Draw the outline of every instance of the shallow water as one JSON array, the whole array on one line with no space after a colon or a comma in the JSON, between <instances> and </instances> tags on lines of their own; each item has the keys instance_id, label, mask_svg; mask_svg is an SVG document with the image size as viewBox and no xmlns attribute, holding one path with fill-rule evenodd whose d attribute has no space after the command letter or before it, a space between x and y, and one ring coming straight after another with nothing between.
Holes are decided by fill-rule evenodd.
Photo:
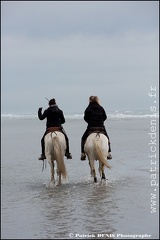
<instances>
[{"instance_id":1,"label":"shallow water","mask_svg":"<svg viewBox=\"0 0 160 240\"><path fill-rule=\"evenodd\" d=\"M72 160L65 160L68 176L67 181L63 183L61 187L54 185L50 185L50 167L48 163L42 173L42 162L37 160L40 153L40 140L43 134L45 127L45 123L41 122L37 119L13 119L6 118L2 120L2 146L1 177L2 181L1 186L1 238L4 239L67 239L77 238L88 239L105 239L109 238L116 239L128 239L133 238L142 239L141 235L145 235L144 239L159 239L158 214L158 186L151 186L151 171L149 140L149 134L150 122L148 118L142 119L131 119L108 121L106 126L111 140L112 154L113 158L110 162L113 170L105 169L106 176L108 180L101 182L97 169L98 182L95 184L90 176L90 171L88 161L80 161L80 138L85 130L86 126L82 119L69 119L64 126L70 141L70 148L73 158ZM158 182L158 171L155 170L156 177L155 181ZM154 204L150 194L155 194ZM158 157L155 164L158 170ZM96 166L98 169L98 164L96 161Z\"/></svg>"}]
</instances>

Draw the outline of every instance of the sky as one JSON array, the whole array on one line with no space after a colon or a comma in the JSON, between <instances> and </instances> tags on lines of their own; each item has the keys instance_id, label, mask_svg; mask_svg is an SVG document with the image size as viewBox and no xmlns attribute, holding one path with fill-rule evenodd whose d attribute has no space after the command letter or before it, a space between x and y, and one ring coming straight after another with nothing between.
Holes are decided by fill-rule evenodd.
<instances>
[{"instance_id":1,"label":"sky","mask_svg":"<svg viewBox=\"0 0 160 240\"><path fill-rule=\"evenodd\" d=\"M112 111L117 111L148 110L152 104L152 101L148 94L151 86L156 89L157 96L159 96L159 17L159 1L1 1L1 113L6 114L37 113L39 107L43 107L43 111L48 107L48 103L47 99L55 98L58 106L65 114L72 113L83 113L88 104L89 96L94 95L98 96L102 105L107 112Z\"/></svg>"}]
</instances>

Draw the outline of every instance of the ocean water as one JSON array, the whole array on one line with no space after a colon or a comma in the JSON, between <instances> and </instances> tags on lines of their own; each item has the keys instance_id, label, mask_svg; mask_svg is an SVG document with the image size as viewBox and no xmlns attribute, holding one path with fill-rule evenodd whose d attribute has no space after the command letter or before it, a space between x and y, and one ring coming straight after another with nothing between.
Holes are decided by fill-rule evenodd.
<instances>
[{"instance_id":1,"label":"ocean water","mask_svg":"<svg viewBox=\"0 0 160 240\"><path fill-rule=\"evenodd\" d=\"M50 185L50 167L47 162L43 169L42 161L38 161L38 157L41 152L40 141L45 129L45 121L40 121L35 114L12 115L14 114L2 115L1 120L1 239L109 239L159 239L159 171L158 155L159 153L159 120L158 113L155 115L145 112L117 112L113 113L109 113L105 125L111 140L112 155L113 159L109 162L112 167L112 170L106 168L105 173L108 180L102 182L98 172L98 162L95 163L97 172L98 182L95 184L90 175L90 169L87 161L80 161L80 147L81 137L87 126L81 114L66 115L66 122L63 126L69 138L70 148L73 158L72 160L65 159L68 177L66 182L62 182L62 186Z\"/></svg>"}]
</instances>

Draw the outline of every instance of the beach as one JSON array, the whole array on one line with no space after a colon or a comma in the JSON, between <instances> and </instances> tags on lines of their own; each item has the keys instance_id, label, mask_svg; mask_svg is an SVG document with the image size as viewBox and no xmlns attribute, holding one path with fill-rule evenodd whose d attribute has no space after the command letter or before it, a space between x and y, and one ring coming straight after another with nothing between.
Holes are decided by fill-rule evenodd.
<instances>
[{"instance_id":1,"label":"beach","mask_svg":"<svg viewBox=\"0 0 160 240\"><path fill-rule=\"evenodd\" d=\"M158 135L159 117L145 112L115 112L109 114L105 125L111 141L112 158L109 162L113 169L104 168L107 180L102 182L99 175L97 161L96 164L98 182L94 183L93 179L90 175L90 169L87 161L80 161L80 146L81 138L87 126L81 114L65 115L66 121L63 125L69 139L70 149L73 159L65 159L65 162L68 175L67 181L62 183L60 187L49 185L50 179L50 167L47 161L43 170L43 163L37 159L41 152L41 148L40 141L45 130L45 120L41 122L35 114L18 115L10 114L2 116L1 129L1 233L1 239L110 239L159 239L159 196L159 167L158 158L159 142Z\"/></svg>"}]
</instances>

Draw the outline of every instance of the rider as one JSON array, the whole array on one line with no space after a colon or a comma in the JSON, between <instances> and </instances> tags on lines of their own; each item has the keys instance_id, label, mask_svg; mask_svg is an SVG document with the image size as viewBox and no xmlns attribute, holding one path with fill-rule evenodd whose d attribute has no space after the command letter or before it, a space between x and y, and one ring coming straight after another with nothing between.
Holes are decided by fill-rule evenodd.
<instances>
[{"instance_id":1,"label":"rider","mask_svg":"<svg viewBox=\"0 0 160 240\"><path fill-rule=\"evenodd\" d=\"M104 124L104 122L107 118L106 112L105 112L104 108L100 105L99 100L97 96L90 96L89 99L89 104L84 113L84 119L88 124L87 128L85 132L82 137L81 142L81 161L86 160L86 155L84 151L84 145L87 138L92 130L92 128L101 128L101 131L106 135L108 139L109 149L109 154L107 158L110 159L112 159L112 157L110 153L111 152L110 141L109 137L106 131Z\"/></svg>"},{"instance_id":2,"label":"rider","mask_svg":"<svg viewBox=\"0 0 160 240\"><path fill-rule=\"evenodd\" d=\"M37 159L42 160L46 159L45 154L45 147L44 138L48 131L48 128L55 127L60 127L60 128L64 135L66 140L66 144L67 146L65 155L67 158L68 159L72 159L72 156L70 152L69 151L69 141L67 136L61 124L63 124L65 123L65 119L63 113L63 111L59 109L54 98L50 100L48 104L49 106L44 112L42 115L42 107L38 109L38 116L40 120L45 120L43 119L47 118L46 125L46 130L41 140L42 153L40 157Z\"/></svg>"}]
</instances>

